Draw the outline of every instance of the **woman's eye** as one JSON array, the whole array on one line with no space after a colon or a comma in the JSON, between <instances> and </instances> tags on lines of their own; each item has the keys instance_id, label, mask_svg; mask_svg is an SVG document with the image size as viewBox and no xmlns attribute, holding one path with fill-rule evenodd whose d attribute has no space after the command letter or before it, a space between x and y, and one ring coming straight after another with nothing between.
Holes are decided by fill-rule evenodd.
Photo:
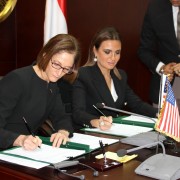
<instances>
[{"instance_id":1,"label":"woman's eye","mask_svg":"<svg viewBox=\"0 0 180 180\"><path fill-rule=\"evenodd\" d=\"M110 54L110 50L104 50L105 54Z\"/></svg>"},{"instance_id":2,"label":"woman's eye","mask_svg":"<svg viewBox=\"0 0 180 180\"><path fill-rule=\"evenodd\" d=\"M119 55L120 53L119 49L117 52L116 50L116 54Z\"/></svg>"}]
</instances>

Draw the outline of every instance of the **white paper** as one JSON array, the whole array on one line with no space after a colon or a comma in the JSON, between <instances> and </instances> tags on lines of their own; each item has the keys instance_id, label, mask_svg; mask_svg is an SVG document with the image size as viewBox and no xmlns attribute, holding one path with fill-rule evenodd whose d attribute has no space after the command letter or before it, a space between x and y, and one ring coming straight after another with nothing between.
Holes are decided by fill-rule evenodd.
<instances>
[{"instance_id":1,"label":"white paper","mask_svg":"<svg viewBox=\"0 0 180 180\"><path fill-rule=\"evenodd\" d=\"M94 136L90 135L81 134L77 133L73 133L73 137L71 139L70 137L70 142L78 143L81 144L85 144L90 146L90 149L95 149L100 147L99 142L100 139L103 143L103 144L107 144L109 145L119 141L118 139L114 139L99 137Z\"/></svg>"},{"instance_id":2,"label":"white paper","mask_svg":"<svg viewBox=\"0 0 180 180\"><path fill-rule=\"evenodd\" d=\"M4 154L0 154L0 159L5 161L20 165L29 167L37 169L44 167L49 165L50 164L35 161L33 160L26 159L13 156L6 155Z\"/></svg>"},{"instance_id":3,"label":"white paper","mask_svg":"<svg viewBox=\"0 0 180 180\"><path fill-rule=\"evenodd\" d=\"M56 163L69 159L69 157L73 157L78 156L85 153L85 151L83 150L78 150L63 148L58 148L43 144L42 143L41 148L37 148L37 149L33 151L29 151L25 150L21 147L4 151L2 152L6 153L13 154L29 158L40 161L51 163Z\"/></svg>"},{"instance_id":4,"label":"white paper","mask_svg":"<svg viewBox=\"0 0 180 180\"><path fill-rule=\"evenodd\" d=\"M103 131L97 128L86 128L83 130L91 132L96 132L106 134L121 136L123 136L127 137L135 135L140 133L147 132L153 130L153 128L143 127L139 126L129 125L123 124L113 123L112 127L111 128L111 129Z\"/></svg>"},{"instance_id":5,"label":"white paper","mask_svg":"<svg viewBox=\"0 0 180 180\"><path fill-rule=\"evenodd\" d=\"M122 119L124 120L128 120L138 122L152 123L155 123L157 120L157 118L148 118L142 117L131 115Z\"/></svg>"}]
</instances>

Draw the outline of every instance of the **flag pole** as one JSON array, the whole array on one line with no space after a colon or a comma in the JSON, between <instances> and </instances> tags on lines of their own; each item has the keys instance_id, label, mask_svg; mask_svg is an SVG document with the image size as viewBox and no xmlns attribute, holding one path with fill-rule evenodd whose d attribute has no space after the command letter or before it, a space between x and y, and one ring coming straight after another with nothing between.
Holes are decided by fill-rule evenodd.
<instances>
[{"instance_id":1,"label":"flag pole","mask_svg":"<svg viewBox=\"0 0 180 180\"><path fill-rule=\"evenodd\" d=\"M159 114L161 109L162 103L161 105L162 95L162 82L163 76L163 72L161 73L160 84L159 97L158 110L158 116Z\"/></svg>"},{"instance_id":2,"label":"flag pole","mask_svg":"<svg viewBox=\"0 0 180 180\"><path fill-rule=\"evenodd\" d=\"M162 83L163 75L163 71L161 74L160 83L159 96L158 109L158 116L159 116L161 108L162 104L161 106L162 94ZM157 141L160 141L160 132L158 132L157 137ZM158 145L157 143L156 150L156 155L158 152Z\"/></svg>"}]
</instances>

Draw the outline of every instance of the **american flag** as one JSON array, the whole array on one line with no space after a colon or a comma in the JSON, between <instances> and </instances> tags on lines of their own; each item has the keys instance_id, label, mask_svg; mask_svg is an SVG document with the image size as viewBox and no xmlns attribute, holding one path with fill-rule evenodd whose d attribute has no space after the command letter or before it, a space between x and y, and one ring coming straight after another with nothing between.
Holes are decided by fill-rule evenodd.
<instances>
[{"instance_id":1,"label":"american flag","mask_svg":"<svg viewBox=\"0 0 180 180\"><path fill-rule=\"evenodd\" d=\"M162 109L160 111L159 118L158 116L158 121L156 122L155 129L160 132L170 137L179 142L180 142L180 118L178 108L176 101L170 82L169 83L167 76L166 79L163 89L162 88L164 96L165 94L165 99L163 103Z\"/></svg>"}]
</instances>

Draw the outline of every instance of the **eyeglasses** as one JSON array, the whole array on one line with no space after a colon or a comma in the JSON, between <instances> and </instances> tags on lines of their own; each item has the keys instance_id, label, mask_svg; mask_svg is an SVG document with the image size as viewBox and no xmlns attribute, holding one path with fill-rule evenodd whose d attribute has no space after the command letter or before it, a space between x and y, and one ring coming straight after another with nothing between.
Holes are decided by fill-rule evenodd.
<instances>
[{"instance_id":1,"label":"eyeglasses","mask_svg":"<svg viewBox=\"0 0 180 180\"><path fill-rule=\"evenodd\" d=\"M59 63L53 62L51 58L51 63L52 67L58 70L62 69L62 71L66 74L71 74L73 72L73 68L66 67L62 67Z\"/></svg>"}]
</instances>

